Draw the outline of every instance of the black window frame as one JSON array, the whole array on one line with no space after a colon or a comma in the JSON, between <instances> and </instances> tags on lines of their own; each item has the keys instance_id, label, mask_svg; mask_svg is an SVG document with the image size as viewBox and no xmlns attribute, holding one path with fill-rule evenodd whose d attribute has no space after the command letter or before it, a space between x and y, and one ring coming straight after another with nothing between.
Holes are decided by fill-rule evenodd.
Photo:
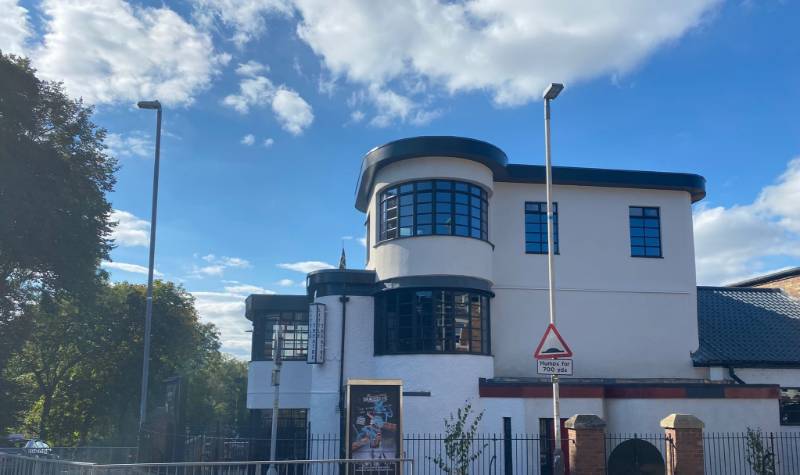
<instances>
[{"instance_id":1,"label":"black window frame","mask_svg":"<svg viewBox=\"0 0 800 475\"><path fill-rule=\"evenodd\" d=\"M263 317L264 323L263 350L262 361L272 361L274 356L274 347L277 337L276 331L278 326L284 326L284 340L282 355L283 361L306 361L308 349L308 312L296 311L276 311L269 313Z\"/></svg>"},{"instance_id":2,"label":"black window frame","mask_svg":"<svg viewBox=\"0 0 800 475\"><path fill-rule=\"evenodd\" d=\"M276 460L302 460L306 459L309 430L309 421L308 419L309 409L305 408L281 408L278 413L278 422L276 446ZM269 429L271 426L273 409L261 409L261 423L263 428ZM266 430L267 436L265 447L269 447L271 434L269 430Z\"/></svg>"},{"instance_id":3,"label":"black window frame","mask_svg":"<svg viewBox=\"0 0 800 475\"><path fill-rule=\"evenodd\" d=\"M800 387L780 387L779 400L779 406L780 426L800 426ZM783 394L788 391L793 391L797 393L792 397L796 399L795 406L791 410L787 411L787 401L788 397Z\"/></svg>"},{"instance_id":4,"label":"black window frame","mask_svg":"<svg viewBox=\"0 0 800 475\"><path fill-rule=\"evenodd\" d=\"M401 182L383 187L376 195L376 209L377 223L376 244L392 240L423 236L452 236L473 238L488 242L488 193L482 186L466 181L446 179L425 179Z\"/></svg>"},{"instance_id":5,"label":"black window frame","mask_svg":"<svg viewBox=\"0 0 800 475\"><path fill-rule=\"evenodd\" d=\"M660 207L652 206L629 206L629 237L631 257L638 258L663 258L663 251L662 228ZM650 254L651 249L657 249L657 254ZM650 244L652 239L657 239L657 244ZM658 226L651 225L654 218ZM634 214L637 209L639 214ZM637 252L641 252L644 254L637 254Z\"/></svg>"},{"instance_id":6,"label":"black window frame","mask_svg":"<svg viewBox=\"0 0 800 475\"><path fill-rule=\"evenodd\" d=\"M544 255L548 254L547 211L547 201L526 201L524 205L524 213L525 253L529 254ZM553 202L553 214L554 254L560 254L560 248L558 218L558 202ZM535 232L529 231L529 224L539 226L539 232ZM537 235L542 236L540 241L528 240ZM538 221L529 223L529 216L535 216ZM529 249L529 245L534 246L540 246L538 251ZM537 210L528 209L536 206Z\"/></svg>"},{"instance_id":7,"label":"black window frame","mask_svg":"<svg viewBox=\"0 0 800 475\"><path fill-rule=\"evenodd\" d=\"M417 354L452 354L491 355L491 294L485 291L463 288L403 288L381 292L375 296L374 329L374 352L375 356L386 355ZM456 300L466 296L466 302ZM459 325L459 321L466 322L466 326ZM475 302L479 302L476 313ZM426 296L431 301L425 302Z\"/></svg>"}]
</instances>

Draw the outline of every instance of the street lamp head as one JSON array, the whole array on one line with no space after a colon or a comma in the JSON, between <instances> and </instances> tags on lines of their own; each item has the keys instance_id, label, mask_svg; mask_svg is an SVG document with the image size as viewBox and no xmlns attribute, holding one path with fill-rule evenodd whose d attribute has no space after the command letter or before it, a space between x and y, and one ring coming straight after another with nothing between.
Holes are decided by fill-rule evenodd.
<instances>
[{"instance_id":1,"label":"street lamp head","mask_svg":"<svg viewBox=\"0 0 800 475\"><path fill-rule=\"evenodd\" d=\"M555 99L564 88L564 85L559 83L551 83L546 89L543 94L543 98L546 100L551 100Z\"/></svg>"},{"instance_id":2,"label":"street lamp head","mask_svg":"<svg viewBox=\"0 0 800 475\"><path fill-rule=\"evenodd\" d=\"M161 109L161 105L159 101L155 100L151 101L139 101L137 104L138 107L142 109L152 109L159 110Z\"/></svg>"}]
</instances>

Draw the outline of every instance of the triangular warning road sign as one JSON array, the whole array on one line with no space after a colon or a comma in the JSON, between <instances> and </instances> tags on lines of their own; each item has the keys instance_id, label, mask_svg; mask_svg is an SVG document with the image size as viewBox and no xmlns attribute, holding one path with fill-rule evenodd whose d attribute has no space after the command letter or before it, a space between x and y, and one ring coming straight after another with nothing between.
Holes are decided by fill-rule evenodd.
<instances>
[{"instance_id":1,"label":"triangular warning road sign","mask_svg":"<svg viewBox=\"0 0 800 475\"><path fill-rule=\"evenodd\" d=\"M536 359L545 359L567 357L571 357L573 354L569 347L559 333L554 324L550 323L548 327L535 351L534 355Z\"/></svg>"}]
</instances>

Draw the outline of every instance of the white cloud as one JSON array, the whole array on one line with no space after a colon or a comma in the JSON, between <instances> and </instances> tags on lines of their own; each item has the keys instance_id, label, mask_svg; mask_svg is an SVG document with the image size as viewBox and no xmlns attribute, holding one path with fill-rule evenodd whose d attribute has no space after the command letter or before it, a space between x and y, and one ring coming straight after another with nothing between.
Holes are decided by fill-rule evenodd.
<instances>
[{"instance_id":1,"label":"white cloud","mask_svg":"<svg viewBox=\"0 0 800 475\"><path fill-rule=\"evenodd\" d=\"M296 92L281 86L276 92L272 102L272 108L279 122L284 129L295 135L301 134L303 130L310 126L313 121L314 117L311 106Z\"/></svg>"},{"instance_id":2,"label":"white cloud","mask_svg":"<svg viewBox=\"0 0 800 475\"><path fill-rule=\"evenodd\" d=\"M800 157L791 161L775 185L765 187L753 203L728 207L715 207L699 206L694 214L695 249L698 284L727 284L774 270L774 260L800 259L800 206Z\"/></svg>"},{"instance_id":3,"label":"white cloud","mask_svg":"<svg viewBox=\"0 0 800 475\"><path fill-rule=\"evenodd\" d=\"M604 2L557 2L542 0L476 0L464 2L445 2L434 0L400 0L388 3L369 0L294 0L299 14L298 36L309 44L332 74L363 85L383 87L391 82L404 83L407 91L418 90L421 82L452 93L464 91L488 91L499 105L516 105L539 99L544 86L551 81L571 83L629 71L660 47L680 37L699 23L719 0L677 0L668 4L655 0L612 0Z\"/></svg>"},{"instance_id":4,"label":"white cloud","mask_svg":"<svg viewBox=\"0 0 800 475\"><path fill-rule=\"evenodd\" d=\"M224 287L225 291L231 293L243 295L256 294L275 294L275 292L259 286L247 284L238 284Z\"/></svg>"},{"instance_id":5,"label":"white cloud","mask_svg":"<svg viewBox=\"0 0 800 475\"><path fill-rule=\"evenodd\" d=\"M125 247L145 246L149 246L149 241L150 225L149 221L139 218L129 212L115 209L111 212L110 221L118 223L113 230L111 237L117 245Z\"/></svg>"},{"instance_id":6,"label":"white cloud","mask_svg":"<svg viewBox=\"0 0 800 475\"><path fill-rule=\"evenodd\" d=\"M148 275L148 269L147 267L135 264L121 262L101 261L101 267L111 269L118 270L130 273ZM156 269L154 269L154 276L163 276L163 274Z\"/></svg>"},{"instance_id":7,"label":"white cloud","mask_svg":"<svg viewBox=\"0 0 800 475\"><path fill-rule=\"evenodd\" d=\"M228 56L215 53L211 36L185 21L180 15L166 7L160 8L133 6L121 0L89 0L77 1L43 0L42 9L45 16L45 33L43 42L33 55L34 63L41 77L63 81L68 92L75 97L80 96L91 103L133 102L143 98L157 98L166 104L189 105L197 93L207 88L221 65L227 62Z\"/></svg>"},{"instance_id":8,"label":"white cloud","mask_svg":"<svg viewBox=\"0 0 800 475\"><path fill-rule=\"evenodd\" d=\"M223 256L219 257L214 254L209 254L199 257L208 264L203 266L193 265L189 276L195 278L201 278L213 276L219 276L223 275L225 271L231 268L246 268L251 267L251 263L243 258Z\"/></svg>"},{"instance_id":9,"label":"white cloud","mask_svg":"<svg viewBox=\"0 0 800 475\"><path fill-rule=\"evenodd\" d=\"M266 28L265 15L272 13L279 13L285 15L291 14L291 5L289 1L277 0L195 0L194 16L201 25L210 28L218 22L232 31L231 39L237 46L241 47L251 40L264 32Z\"/></svg>"},{"instance_id":10,"label":"white cloud","mask_svg":"<svg viewBox=\"0 0 800 475\"><path fill-rule=\"evenodd\" d=\"M0 0L0 12L4 12L0 15L0 49L3 53L7 54L11 53L19 55L24 55L28 52L27 42L32 34L32 30L28 20L28 10L17 3L17 0Z\"/></svg>"},{"instance_id":11,"label":"white cloud","mask_svg":"<svg viewBox=\"0 0 800 475\"><path fill-rule=\"evenodd\" d=\"M271 106L277 120L283 129L295 135L299 135L310 126L314 118L312 107L295 91L284 85L276 87L269 78L259 73L266 71L266 67L254 61L249 61L248 63L240 64L236 71L242 78L239 84L239 94L230 94L223 99L222 103L245 115L251 108Z\"/></svg>"},{"instance_id":12,"label":"white cloud","mask_svg":"<svg viewBox=\"0 0 800 475\"><path fill-rule=\"evenodd\" d=\"M191 292L195 299L195 307L203 322L212 323L219 329L222 346L222 350L233 354L237 356L247 358L250 353L252 334L247 331L252 329L252 325L245 317L245 296L229 292L210 292L197 291Z\"/></svg>"},{"instance_id":13,"label":"white cloud","mask_svg":"<svg viewBox=\"0 0 800 475\"><path fill-rule=\"evenodd\" d=\"M281 263L276 266L283 269L304 273L307 273L318 270L325 269L332 269L335 267L332 265L324 262L318 261L300 261L302 262L286 263Z\"/></svg>"},{"instance_id":14,"label":"white cloud","mask_svg":"<svg viewBox=\"0 0 800 475\"><path fill-rule=\"evenodd\" d=\"M272 138L268 138L263 141L263 145L265 148L269 148L273 146L274 144L274 139Z\"/></svg>"},{"instance_id":15,"label":"white cloud","mask_svg":"<svg viewBox=\"0 0 800 475\"><path fill-rule=\"evenodd\" d=\"M301 282L295 281L291 279L282 279L278 281L278 285L282 287L292 287L304 284Z\"/></svg>"},{"instance_id":16,"label":"white cloud","mask_svg":"<svg viewBox=\"0 0 800 475\"><path fill-rule=\"evenodd\" d=\"M241 139L240 143L244 145L249 146L253 145L255 142L255 136L252 134L247 134Z\"/></svg>"},{"instance_id":17,"label":"white cloud","mask_svg":"<svg viewBox=\"0 0 800 475\"><path fill-rule=\"evenodd\" d=\"M131 157L150 158L154 156L154 144L151 138L146 133L139 131L134 131L126 135L115 133L109 133L106 137L104 142L107 147L110 154L116 157Z\"/></svg>"},{"instance_id":18,"label":"white cloud","mask_svg":"<svg viewBox=\"0 0 800 475\"><path fill-rule=\"evenodd\" d=\"M367 243L366 237L360 237L359 236L358 241L362 246L366 247Z\"/></svg>"},{"instance_id":19,"label":"white cloud","mask_svg":"<svg viewBox=\"0 0 800 475\"><path fill-rule=\"evenodd\" d=\"M354 110L353 112L352 110L350 117L352 122L356 123L360 123L365 118L365 114L363 111L359 110Z\"/></svg>"}]
</instances>

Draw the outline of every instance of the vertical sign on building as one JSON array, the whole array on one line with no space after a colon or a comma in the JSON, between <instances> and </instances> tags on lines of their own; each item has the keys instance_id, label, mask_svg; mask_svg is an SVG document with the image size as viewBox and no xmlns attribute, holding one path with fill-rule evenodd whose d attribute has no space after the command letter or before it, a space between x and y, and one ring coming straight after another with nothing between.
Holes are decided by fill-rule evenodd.
<instances>
[{"instance_id":1,"label":"vertical sign on building","mask_svg":"<svg viewBox=\"0 0 800 475\"><path fill-rule=\"evenodd\" d=\"M311 303L309 309L308 345L307 358L307 364L320 364L324 363L325 331L325 305L320 303Z\"/></svg>"},{"instance_id":2,"label":"vertical sign on building","mask_svg":"<svg viewBox=\"0 0 800 475\"><path fill-rule=\"evenodd\" d=\"M347 404L346 429L347 459L365 459L364 463L355 464L348 473L360 475L382 474L387 475L400 475L403 469L396 460L400 458L402 453L402 380L348 380L346 399Z\"/></svg>"}]
</instances>

